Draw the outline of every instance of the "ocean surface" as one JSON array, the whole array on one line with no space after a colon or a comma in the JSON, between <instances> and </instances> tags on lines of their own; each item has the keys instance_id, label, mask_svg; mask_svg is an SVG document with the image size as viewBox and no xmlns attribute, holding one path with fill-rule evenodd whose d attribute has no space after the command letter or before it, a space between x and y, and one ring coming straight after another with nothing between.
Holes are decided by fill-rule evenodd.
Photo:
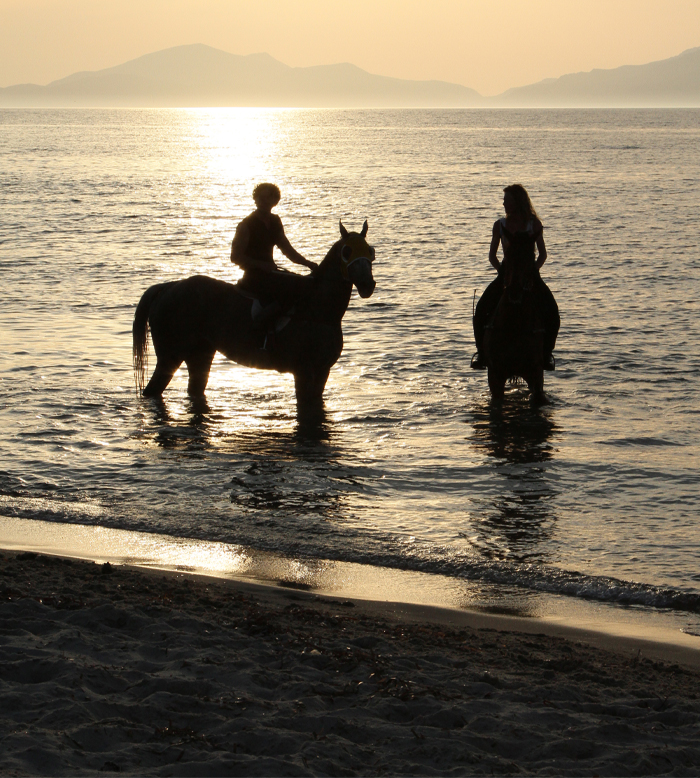
<instances>
[{"instance_id":1,"label":"ocean surface","mask_svg":"<svg viewBox=\"0 0 700 778\"><path fill-rule=\"evenodd\" d=\"M543 598L598 602L603 609L636 609L651 624L659 613L685 632L700 633L700 257L697 216L700 199L700 110L176 110L3 110L0 121L0 517L103 526L220 542L293 559L301 570L340 561L444 575L464 586L464 605L536 616ZM369 219L368 239L376 248L376 293L365 301L354 295L344 321L345 349L327 384L323 417L298 420L291 376L242 368L217 356L204 403L188 400L183 369L159 402L136 395L131 362L131 326L138 298L151 284L201 273L234 282L241 272L228 261L235 224L252 210L251 188L263 179L278 183L284 196L277 209L293 246L318 262L338 237L338 219L353 230ZM554 373L544 374L550 405L532 408L522 387L513 387L503 405L491 403L484 372L470 370L472 304L493 276L487 255L493 221L502 215L502 188L516 181L527 187L544 224L549 257L541 273L558 300L562 319Z\"/></svg>"}]
</instances>

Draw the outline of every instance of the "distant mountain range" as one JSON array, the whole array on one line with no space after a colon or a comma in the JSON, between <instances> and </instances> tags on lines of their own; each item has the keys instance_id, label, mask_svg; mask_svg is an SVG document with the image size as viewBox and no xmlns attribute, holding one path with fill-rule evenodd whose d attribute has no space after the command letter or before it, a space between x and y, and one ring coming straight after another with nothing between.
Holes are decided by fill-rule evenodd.
<instances>
[{"instance_id":1,"label":"distant mountain range","mask_svg":"<svg viewBox=\"0 0 700 778\"><path fill-rule=\"evenodd\" d=\"M532 85L511 89L493 99L503 106L540 107L700 107L700 47L696 47L671 58L637 66L624 66L614 69L596 69L591 71L565 75L555 79L546 79Z\"/></svg>"},{"instance_id":2,"label":"distant mountain range","mask_svg":"<svg viewBox=\"0 0 700 778\"><path fill-rule=\"evenodd\" d=\"M441 81L413 81L374 75L348 63L294 69L265 54L238 56L201 44L171 48L143 56L118 66L98 71L79 72L44 86L25 84L0 88L0 107L216 107L220 106L295 107L622 107L652 106L665 107L700 106L700 47L688 50L675 57L643 65L572 74L509 90L495 97L484 97L468 87Z\"/></svg>"}]
</instances>

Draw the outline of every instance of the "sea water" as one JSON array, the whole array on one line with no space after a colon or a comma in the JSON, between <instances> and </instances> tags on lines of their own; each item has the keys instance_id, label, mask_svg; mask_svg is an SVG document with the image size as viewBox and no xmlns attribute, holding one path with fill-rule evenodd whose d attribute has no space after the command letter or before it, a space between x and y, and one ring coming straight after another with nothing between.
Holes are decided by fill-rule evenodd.
<instances>
[{"instance_id":1,"label":"sea water","mask_svg":"<svg viewBox=\"0 0 700 778\"><path fill-rule=\"evenodd\" d=\"M465 588L467 604L534 615L544 598L598 602L603 609L635 608L651 624L658 613L687 633L700 632L700 456L700 257L697 220L700 177L700 110L525 110L0 110L0 516L22 527L37 519L61 525L70 551L72 526L88 525L205 541L291 560L303 571L342 561L439 576ZM204 402L188 400L184 367L159 401L136 396L131 361L131 326L138 298L149 285L201 273L234 283L241 273L228 259L236 223L254 208L250 192L259 181L274 181L283 191L278 210L293 247L318 262L339 237L338 221L355 230L368 218L368 239L376 248L376 293L365 301L354 294L343 323L345 349L326 386L324 415L310 422L297 417L292 377L239 367L217 355ZM514 387L502 405L491 402L484 372L470 370L472 304L493 277L488 251L493 221L502 214L502 188L517 181L526 186L544 224L548 255L542 274L559 302L562 321L554 373L545 373L546 407L532 408L523 387Z\"/></svg>"}]
</instances>

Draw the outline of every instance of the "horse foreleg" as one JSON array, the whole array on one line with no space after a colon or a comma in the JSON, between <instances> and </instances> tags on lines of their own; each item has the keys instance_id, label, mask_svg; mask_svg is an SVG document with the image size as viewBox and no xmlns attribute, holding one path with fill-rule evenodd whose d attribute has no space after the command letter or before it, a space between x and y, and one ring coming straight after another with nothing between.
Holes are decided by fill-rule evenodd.
<instances>
[{"instance_id":1,"label":"horse foreleg","mask_svg":"<svg viewBox=\"0 0 700 778\"><path fill-rule=\"evenodd\" d=\"M493 399L499 400L503 399L505 387L506 379L505 375L497 374L493 369L489 368L488 371L488 383Z\"/></svg>"},{"instance_id":2,"label":"horse foreleg","mask_svg":"<svg viewBox=\"0 0 700 778\"><path fill-rule=\"evenodd\" d=\"M181 363L175 360L158 357L156 367L152 376L149 382L143 390L143 396L151 397L160 396L169 384Z\"/></svg>"},{"instance_id":3,"label":"horse foreleg","mask_svg":"<svg viewBox=\"0 0 700 778\"><path fill-rule=\"evenodd\" d=\"M202 352L185 360L188 370L189 375L188 388L188 394L193 397L201 397L205 392L208 381L211 366L215 352Z\"/></svg>"},{"instance_id":4,"label":"horse foreleg","mask_svg":"<svg viewBox=\"0 0 700 778\"><path fill-rule=\"evenodd\" d=\"M321 401L330 370L321 371L298 373L294 373L296 399L299 402Z\"/></svg>"}]
</instances>

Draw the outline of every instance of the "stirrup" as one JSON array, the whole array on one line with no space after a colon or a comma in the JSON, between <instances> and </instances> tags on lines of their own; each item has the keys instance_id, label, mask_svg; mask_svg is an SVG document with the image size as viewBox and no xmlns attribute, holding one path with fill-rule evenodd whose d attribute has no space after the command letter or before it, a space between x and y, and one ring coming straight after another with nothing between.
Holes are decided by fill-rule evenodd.
<instances>
[{"instance_id":1,"label":"stirrup","mask_svg":"<svg viewBox=\"0 0 700 778\"><path fill-rule=\"evenodd\" d=\"M273 328L269 328L267 332L264 339L262 347L261 346L260 351L271 353L275 349L276 343L276 334Z\"/></svg>"},{"instance_id":2,"label":"stirrup","mask_svg":"<svg viewBox=\"0 0 700 778\"><path fill-rule=\"evenodd\" d=\"M471 359L470 365L471 369L485 369L488 367L483 360L483 357L480 351L477 350L474 354Z\"/></svg>"}]
</instances>

